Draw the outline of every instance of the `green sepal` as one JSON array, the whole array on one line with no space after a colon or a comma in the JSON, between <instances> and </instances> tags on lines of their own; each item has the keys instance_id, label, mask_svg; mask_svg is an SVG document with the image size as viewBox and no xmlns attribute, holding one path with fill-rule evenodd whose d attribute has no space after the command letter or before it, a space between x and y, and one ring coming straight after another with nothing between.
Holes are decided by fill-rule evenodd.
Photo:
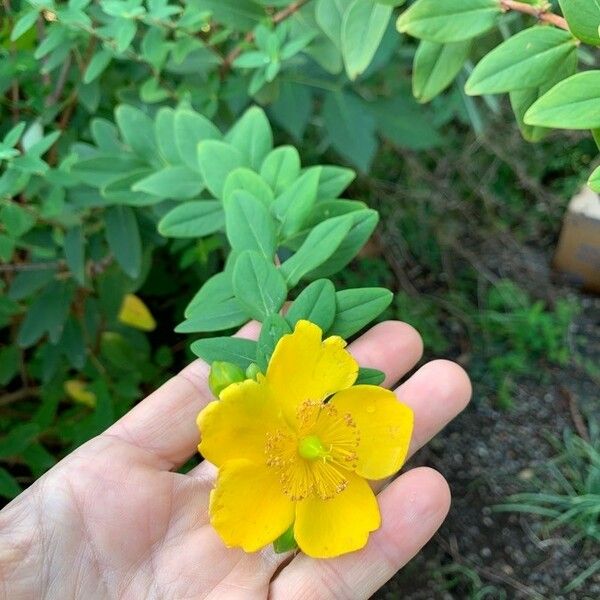
<instances>
[{"instance_id":1,"label":"green sepal","mask_svg":"<svg viewBox=\"0 0 600 600\"><path fill-rule=\"evenodd\" d=\"M276 554L280 554L296 550L299 548L294 537L294 523L286 531L273 542L273 548Z\"/></svg>"},{"instance_id":2,"label":"green sepal","mask_svg":"<svg viewBox=\"0 0 600 600\"><path fill-rule=\"evenodd\" d=\"M238 366L232 363L224 361L214 361L211 365L211 367L208 379L209 388L215 397L219 397L220 393L227 387L233 383L239 382L246 379L246 372Z\"/></svg>"}]
</instances>

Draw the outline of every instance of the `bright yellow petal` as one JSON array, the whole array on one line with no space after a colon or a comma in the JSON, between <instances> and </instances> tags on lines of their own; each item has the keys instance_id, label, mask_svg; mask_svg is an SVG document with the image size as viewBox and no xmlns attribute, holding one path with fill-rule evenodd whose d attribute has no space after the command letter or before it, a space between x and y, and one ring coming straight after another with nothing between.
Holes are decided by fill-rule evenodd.
<instances>
[{"instance_id":1,"label":"bright yellow petal","mask_svg":"<svg viewBox=\"0 0 600 600\"><path fill-rule=\"evenodd\" d=\"M360 549L366 545L369 533L379 528L381 522L378 504L375 495L366 481L355 474L349 474L347 488L331 499L323 500L317 497L308 498L297 503L294 530L295 538L300 549L306 554L314 558L330 558Z\"/></svg>"},{"instance_id":2,"label":"bright yellow petal","mask_svg":"<svg viewBox=\"0 0 600 600\"><path fill-rule=\"evenodd\" d=\"M338 393L332 398L331 402L341 414L350 414L359 431L358 462L356 473L368 479L380 479L390 476L400 469L406 458L413 430L414 418L412 409L398 400L394 393L381 387L368 385L359 385Z\"/></svg>"},{"instance_id":3,"label":"bright yellow petal","mask_svg":"<svg viewBox=\"0 0 600 600\"><path fill-rule=\"evenodd\" d=\"M230 385L221 392L220 400L209 403L198 415L197 422L200 431L201 441L198 447L201 454L212 463L218 466L229 460L244 458L256 463L265 464L266 435L282 427L276 404L270 397L265 381L260 381L248 380Z\"/></svg>"},{"instance_id":4,"label":"bright yellow petal","mask_svg":"<svg viewBox=\"0 0 600 600\"><path fill-rule=\"evenodd\" d=\"M289 528L294 518L294 504L283 494L277 470L261 465L257 465L245 460L228 461L219 471L215 489L211 492L209 508L211 523L227 546L241 547L247 552L253 552L271 543Z\"/></svg>"},{"instance_id":5,"label":"bright yellow petal","mask_svg":"<svg viewBox=\"0 0 600 600\"><path fill-rule=\"evenodd\" d=\"M295 423L297 407L306 400L319 401L340 390L350 387L356 379L358 372L358 364L345 348L346 342L338 336L333 336L322 341L322 332L319 327L307 321L299 321L293 333L283 336L279 341L269 363L266 377L274 396L281 405L286 417L290 423Z\"/></svg>"}]
</instances>

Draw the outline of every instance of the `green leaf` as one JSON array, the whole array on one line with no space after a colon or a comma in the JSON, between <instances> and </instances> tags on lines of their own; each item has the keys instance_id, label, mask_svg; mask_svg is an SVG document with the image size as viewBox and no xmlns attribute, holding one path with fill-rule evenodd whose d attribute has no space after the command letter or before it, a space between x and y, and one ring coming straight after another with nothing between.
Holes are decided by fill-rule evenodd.
<instances>
[{"instance_id":1,"label":"green leaf","mask_svg":"<svg viewBox=\"0 0 600 600\"><path fill-rule=\"evenodd\" d=\"M83 81L85 84L89 84L99 77L109 65L112 59L112 55L107 49L101 49L95 53L87 67L84 74Z\"/></svg>"},{"instance_id":2,"label":"green leaf","mask_svg":"<svg viewBox=\"0 0 600 600\"><path fill-rule=\"evenodd\" d=\"M422 103L428 102L445 90L452 82L467 60L471 47L471 41L467 40L444 44L423 40L419 45L415 56L413 68L413 93L416 99Z\"/></svg>"},{"instance_id":3,"label":"green leaf","mask_svg":"<svg viewBox=\"0 0 600 600\"><path fill-rule=\"evenodd\" d=\"M279 87L279 96L270 107L270 113L283 129L287 131L296 141L301 141L313 111L313 97L310 89L308 86L292 82L281 81Z\"/></svg>"},{"instance_id":4,"label":"green leaf","mask_svg":"<svg viewBox=\"0 0 600 600\"><path fill-rule=\"evenodd\" d=\"M9 202L0 208L0 220L4 225L9 236L16 238L20 237L31 229L35 224L35 216L30 212L21 206L13 202Z\"/></svg>"},{"instance_id":5,"label":"green leaf","mask_svg":"<svg viewBox=\"0 0 600 600\"><path fill-rule=\"evenodd\" d=\"M301 164L299 154L295 147L291 146L282 146L273 150L265 157L260 168L260 175L271 188L276 195L280 194L299 177Z\"/></svg>"},{"instance_id":6,"label":"green leaf","mask_svg":"<svg viewBox=\"0 0 600 600\"><path fill-rule=\"evenodd\" d=\"M228 300L234 297L233 290L229 273L221 272L209 278L191 300L185 310L184 317L189 318L198 311L204 305Z\"/></svg>"},{"instance_id":7,"label":"green leaf","mask_svg":"<svg viewBox=\"0 0 600 600\"><path fill-rule=\"evenodd\" d=\"M383 37L392 13L392 7L382 5L372 0L353 0L345 11L341 25L341 49L347 74L350 79L354 80L365 71L372 61Z\"/></svg>"},{"instance_id":8,"label":"green leaf","mask_svg":"<svg viewBox=\"0 0 600 600\"><path fill-rule=\"evenodd\" d=\"M315 17L318 25L338 49L341 48L342 22L346 11L350 5L344 0L318 0L315 10Z\"/></svg>"},{"instance_id":9,"label":"green leaf","mask_svg":"<svg viewBox=\"0 0 600 600\"><path fill-rule=\"evenodd\" d=\"M334 149L342 156L350 161L364 172L368 171L375 154L378 145L375 133L375 121L365 104L357 95L345 92L326 93L322 114L328 136Z\"/></svg>"},{"instance_id":10,"label":"green leaf","mask_svg":"<svg viewBox=\"0 0 600 600\"><path fill-rule=\"evenodd\" d=\"M272 314L280 310L287 296L287 287L280 271L260 253L248 250L241 253L236 260L232 277L232 283L235 296L251 316L258 320L263 321Z\"/></svg>"},{"instance_id":11,"label":"green leaf","mask_svg":"<svg viewBox=\"0 0 600 600\"><path fill-rule=\"evenodd\" d=\"M175 331L179 333L210 332L222 330L240 326L248 321L249 317L248 313L237 299L232 297L225 300L211 301L196 304L193 310L186 320L176 327Z\"/></svg>"},{"instance_id":12,"label":"green leaf","mask_svg":"<svg viewBox=\"0 0 600 600\"><path fill-rule=\"evenodd\" d=\"M297 252L282 264L281 271L284 276L289 287L295 286L302 277L322 264L336 251L352 227L353 219L352 215L346 215L329 219L317 225L309 234Z\"/></svg>"},{"instance_id":13,"label":"green leaf","mask_svg":"<svg viewBox=\"0 0 600 600\"><path fill-rule=\"evenodd\" d=\"M246 166L246 162L239 150L225 142L214 140L207 140L199 143L197 149L197 153L199 168L208 189L216 198L222 198L225 181L230 172L239 167Z\"/></svg>"},{"instance_id":14,"label":"green leaf","mask_svg":"<svg viewBox=\"0 0 600 600\"><path fill-rule=\"evenodd\" d=\"M34 301L29 308L21 324L17 337L17 344L21 347L26 348L35 344L47 332L51 342L55 343L60 339L69 311L73 293L72 287L63 281L52 281Z\"/></svg>"},{"instance_id":15,"label":"green leaf","mask_svg":"<svg viewBox=\"0 0 600 600\"><path fill-rule=\"evenodd\" d=\"M364 209L366 210L353 211L348 215L352 220L352 225L345 238L328 260L314 270L307 274L308 279L332 276L337 273L353 259L368 240L373 232L378 222L379 216L376 210Z\"/></svg>"},{"instance_id":16,"label":"green leaf","mask_svg":"<svg viewBox=\"0 0 600 600\"><path fill-rule=\"evenodd\" d=\"M573 53L567 58L555 72L553 76L546 81L543 85L538 88L533 88L511 91L509 95L512 109L514 113L520 130L524 138L531 142L537 142L547 135L551 130L548 128L532 126L525 124L524 117L528 109L542 96L550 89L559 82L577 72L577 54Z\"/></svg>"},{"instance_id":17,"label":"green leaf","mask_svg":"<svg viewBox=\"0 0 600 600\"><path fill-rule=\"evenodd\" d=\"M0 496L10 499L12 499L19 495L22 491L22 488L15 478L5 469L2 467L0 467Z\"/></svg>"},{"instance_id":18,"label":"green leaf","mask_svg":"<svg viewBox=\"0 0 600 600\"><path fill-rule=\"evenodd\" d=\"M257 342L250 340L240 338L228 337L214 337L216 338L202 339L192 343L191 348L192 352L209 364L215 361L224 361L233 363L244 369L248 368L256 359Z\"/></svg>"},{"instance_id":19,"label":"green leaf","mask_svg":"<svg viewBox=\"0 0 600 600\"><path fill-rule=\"evenodd\" d=\"M270 205L274 198L272 190L262 177L247 167L240 167L230 172L226 179L222 194L225 201L235 190L240 190L248 192L266 205Z\"/></svg>"},{"instance_id":20,"label":"green leaf","mask_svg":"<svg viewBox=\"0 0 600 600\"><path fill-rule=\"evenodd\" d=\"M5 386L11 381L18 372L20 363L20 351L15 345L0 347L0 385Z\"/></svg>"},{"instance_id":21,"label":"green leaf","mask_svg":"<svg viewBox=\"0 0 600 600\"><path fill-rule=\"evenodd\" d=\"M275 313L266 318L262 325L257 347L257 363L261 371L265 374L272 354L279 340L285 335L291 333L292 329L284 317Z\"/></svg>"},{"instance_id":22,"label":"green leaf","mask_svg":"<svg viewBox=\"0 0 600 600\"><path fill-rule=\"evenodd\" d=\"M393 298L393 293L383 288L363 288L344 290L336 293L336 317L328 333L346 338L356 333L371 322L388 307Z\"/></svg>"},{"instance_id":23,"label":"green leaf","mask_svg":"<svg viewBox=\"0 0 600 600\"><path fill-rule=\"evenodd\" d=\"M571 31L576 37L588 44L597 46L600 45L600 0L559 0L559 3Z\"/></svg>"},{"instance_id":24,"label":"green leaf","mask_svg":"<svg viewBox=\"0 0 600 600\"><path fill-rule=\"evenodd\" d=\"M85 342L81 325L72 315L67 320L60 340L58 346L67 358L72 367L79 370L83 368L87 359Z\"/></svg>"},{"instance_id":25,"label":"green leaf","mask_svg":"<svg viewBox=\"0 0 600 600\"><path fill-rule=\"evenodd\" d=\"M166 162L173 165L179 165L183 160L176 142L175 129L175 117L176 113L173 109L166 107L162 107L158 112L155 119L155 135L160 153ZM195 146L190 153L190 160L193 164L188 166L196 171L198 170Z\"/></svg>"},{"instance_id":26,"label":"green leaf","mask_svg":"<svg viewBox=\"0 0 600 600\"><path fill-rule=\"evenodd\" d=\"M182 238L200 238L216 232L224 228L225 220L223 207L220 201L198 200L183 203L177 206L166 214L158 224L158 232L165 237Z\"/></svg>"},{"instance_id":27,"label":"green leaf","mask_svg":"<svg viewBox=\"0 0 600 600\"><path fill-rule=\"evenodd\" d=\"M399 17L397 24L398 31L409 34L415 37L441 43L457 42L476 37L492 28L501 12L501 3L497 0L418 0Z\"/></svg>"},{"instance_id":28,"label":"green leaf","mask_svg":"<svg viewBox=\"0 0 600 600\"><path fill-rule=\"evenodd\" d=\"M17 143L21 137L26 127L26 122L20 122L13 126L5 135L2 143L10 148L14 147Z\"/></svg>"},{"instance_id":29,"label":"green leaf","mask_svg":"<svg viewBox=\"0 0 600 600\"><path fill-rule=\"evenodd\" d=\"M11 283L7 297L14 301L22 300L31 296L36 292L44 287L48 283L53 280L56 273L56 267L48 268L34 269L20 272L16 274Z\"/></svg>"},{"instance_id":30,"label":"green leaf","mask_svg":"<svg viewBox=\"0 0 600 600\"><path fill-rule=\"evenodd\" d=\"M176 199L185 199L192 198L198 195L204 186L203 181L199 174L186 166L168 166L136 182L131 189L134 191L144 192L163 199L167 198Z\"/></svg>"},{"instance_id":31,"label":"green leaf","mask_svg":"<svg viewBox=\"0 0 600 600\"><path fill-rule=\"evenodd\" d=\"M597 167L590 177L588 184L593 190L599 193L600 193L600 167Z\"/></svg>"},{"instance_id":32,"label":"green leaf","mask_svg":"<svg viewBox=\"0 0 600 600\"><path fill-rule=\"evenodd\" d=\"M220 140L222 136L220 131L205 117L192 111L180 109L175 112L174 121L174 129L175 141L181 160L189 167L195 170L199 170L198 161L198 144L206 140Z\"/></svg>"},{"instance_id":33,"label":"green leaf","mask_svg":"<svg viewBox=\"0 0 600 600\"><path fill-rule=\"evenodd\" d=\"M82 227L79 225L70 228L65 234L64 245L65 258L68 266L76 280L83 286L85 283L85 241Z\"/></svg>"},{"instance_id":34,"label":"green leaf","mask_svg":"<svg viewBox=\"0 0 600 600\"><path fill-rule=\"evenodd\" d=\"M37 20L38 16L38 10L32 10L27 12L26 12L18 19L13 28L11 32L10 39L11 41L15 41L32 28L35 24Z\"/></svg>"},{"instance_id":35,"label":"green leaf","mask_svg":"<svg viewBox=\"0 0 600 600\"><path fill-rule=\"evenodd\" d=\"M546 26L535 26L520 32L507 40L484 57L477 65L466 83L465 90L469 95L476 95L502 93L525 88L536 88L544 84L569 57L577 52L576 40L569 32Z\"/></svg>"},{"instance_id":36,"label":"green leaf","mask_svg":"<svg viewBox=\"0 0 600 600\"><path fill-rule=\"evenodd\" d=\"M327 331L332 324L335 316L336 306L335 288L332 282L326 279L321 279L313 282L305 288L292 304L286 315L287 320L293 329L299 320L307 320L319 326L323 331Z\"/></svg>"},{"instance_id":37,"label":"green leaf","mask_svg":"<svg viewBox=\"0 0 600 600\"><path fill-rule=\"evenodd\" d=\"M250 193L240 190L234 190L224 202L226 233L232 249L237 251L252 250L259 252L268 260L272 261L275 253L276 245L276 234L273 219L264 203L257 199Z\"/></svg>"},{"instance_id":38,"label":"green leaf","mask_svg":"<svg viewBox=\"0 0 600 600\"><path fill-rule=\"evenodd\" d=\"M235 30L249 31L265 16L264 10L256 3L252 0L200 0L197 4L199 9L203 10L207 10L211 12L214 20L218 23L222 24Z\"/></svg>"},{"instance_id":39,"label":"green leaf","mask_svg":"<svg viewBox=\"0 0 600 600\"><path fill-rule=\"evenodd\" d=\"M105 216L106 238L110 248L117 262L128 276L133 279L137 278L140 274L142 262L142 245L137 221L133 209L126 206L114 206L106 209Z\"/></svg>"},{"instance_id":40,"label":"green leaf","mask_svg":"<svg viewBox=\"0 0 600 600\"><path fill-rule=\"evenodd\" d=\"M533 104L526 114L524 120L526 124L565 129L592 129L600 127L600 69L579 73L560 82Z\"/></svg>"},{"instance_id":41,"label":"green leaf","mask_svg":"<svg viewBox=\"0 0 600 600\"><path fill-rule=\"evenodd\" d=\"M273 146L273 136L269 122L263 110L258 107L254 106L247 110L226 135L225 140L238 150L245 159L249 166L258 171L265 157L271 150Z\"/></svg>"},{"instance_id":42,"label":"green leaf","mask_svg":"<svg viewBox=\"0 0 600 600\"><path fill-rule=\"evenodd\" d=\"M272 204L272 211L281 224L280 229L281 234L284 239L291 237L302 229L315 203L317 196L317 192L320 175L321 167L314 167L307 170L282 193Z\"/></svg>"},{"instance_id":43,"label":"green leaf","mask_svg":"<svg viewBox=\"0 0 600 600\"><path fill-rule=\"evenodd\" d=\"M154 124L150 117L140 110L134 107L126 105L121 105L116 108L115 113L116 121L124 140L137 155L147 160L152 164L155 160L158 152L154 130Z\"/></svg>"},{"instance_id":44,"label":"green leaf","mask_svg":"<svg viewBox=\"0 0 600 600\"><path fill-rule=\"evenodd\" d=\"M338 197L354 180L356 176L355 172L351 169L335 166L325 165L321 167L319 182L317 192L317 196L318 200L332 199Z\"/></svg>"},{"instance_id":45,"label":"green leaf","mask_svg":"<svg viewBox=\"0 0 600 600\"><path fill-rule=\"evenodd\" d=\"M384 382L386 377L385 373L377 369L370 368L360 367L357 379L354 385L372 385L379 386Z\"/></svg>"}]
</instances>

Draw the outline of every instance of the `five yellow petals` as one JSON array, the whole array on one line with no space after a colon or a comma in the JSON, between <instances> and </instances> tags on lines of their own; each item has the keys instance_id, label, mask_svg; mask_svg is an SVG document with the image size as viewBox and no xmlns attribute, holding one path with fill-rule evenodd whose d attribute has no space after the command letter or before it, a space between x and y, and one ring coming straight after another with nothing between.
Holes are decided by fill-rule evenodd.
<instances>
[{"instance_id":1,"label":"five yellow petals","mask_svg":"<svg viewBox=\"0 0 600 600\"><path fill-rule=\"evenodd\" d=\"M381 522L377 500L366 479L383 479L393 474L402 466L407 454L413 427L413 412L389 390L373 385L355 385L359 365L345 348L346 342L335 335L323 340L321 328L307 321L299 321L293 333L283 336L276 346L265 374L229 386L199 414L197 422L201 433L200 453L220 469L209 507L211 523L226 544L252 552L270 544L293 525L294 536L300 549L313 558L329 558L360 549L367 543L369 533L379 528Z\"/></svg>"}]
</instances>

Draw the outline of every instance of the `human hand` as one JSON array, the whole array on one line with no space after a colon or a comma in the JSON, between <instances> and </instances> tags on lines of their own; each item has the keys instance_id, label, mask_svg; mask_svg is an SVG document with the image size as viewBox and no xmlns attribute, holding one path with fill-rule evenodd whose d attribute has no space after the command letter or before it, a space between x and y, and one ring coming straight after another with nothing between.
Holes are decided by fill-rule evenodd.
<instances>
[{"instance_id":1,"label":"human hand","mask_svg":"<svg viewBox=\"0 0 600 600\"><path fill-rule=\"evenodd\" d=\"M197 360L143 401L108 430L73 452L0 512L0 596L13 600L47 598L199 599L312 598L367 598L417 553L441 524L449 508L450 494L444 478L429 468L414 468L396 479L378 494L383 522L363 550L333 559L314 560L302 555L276 555L270 547L252 554L226 548L208 521L208 501L216 470L206 460L186 475L173 472L195 453L198 439L195 417L212 398L207 385L208 365ZM468 378L459 365L439 359L423 366L395 391L415 412L415 426L410 453L415 452L466 406L472 392ZM386 372L385 386L390 386L412 368L421 357L422 343L416 331L404 323L390 322L377 325L348 347L359 363ZM250 324L239 335L256 338L256 325Z\"/></svg>"}]
</instances>

